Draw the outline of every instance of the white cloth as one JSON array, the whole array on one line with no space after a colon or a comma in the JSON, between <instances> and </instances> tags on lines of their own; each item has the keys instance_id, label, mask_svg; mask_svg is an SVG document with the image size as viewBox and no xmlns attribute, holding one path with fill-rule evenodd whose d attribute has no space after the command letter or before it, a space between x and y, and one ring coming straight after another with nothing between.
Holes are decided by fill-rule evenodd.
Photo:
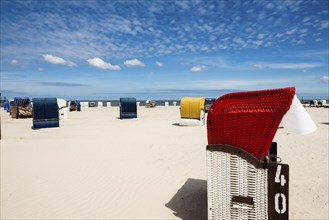
<instances>
[{"instance_id":1,"label":"white cloth","mask_svg":"<svg viewBox=\"0 0 329 220\"><path fill-rule=\"evenodd\" d=\"M314 132L317 128L314 122L308 113L299 100L296 95L295 95L289 110L288 111L284 116L282 120L281 124L284 128L286 131L299 134L308 134Z\"/></svg>"}]
</instances>

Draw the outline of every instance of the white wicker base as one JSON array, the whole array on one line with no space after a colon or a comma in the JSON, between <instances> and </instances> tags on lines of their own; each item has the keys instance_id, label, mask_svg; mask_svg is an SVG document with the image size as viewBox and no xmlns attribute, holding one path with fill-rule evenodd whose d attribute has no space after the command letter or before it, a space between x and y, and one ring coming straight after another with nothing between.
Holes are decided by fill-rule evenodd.
<instances>
[{"instance_id":1,"label":"white wicker base","mask_svg":"<svg viewBox=\"0 0 329 220\"><path fill-rule=\"evenodd\" d=\"M208 219L221 220L254 220L259 219L264 220L268 220L267 194L267 169L257 168L246 160L236 155L220 151L207 151L208 183ZM252 199L253 205L232 201L233 197L246 197Z\"/></svg>"}]
</instances>

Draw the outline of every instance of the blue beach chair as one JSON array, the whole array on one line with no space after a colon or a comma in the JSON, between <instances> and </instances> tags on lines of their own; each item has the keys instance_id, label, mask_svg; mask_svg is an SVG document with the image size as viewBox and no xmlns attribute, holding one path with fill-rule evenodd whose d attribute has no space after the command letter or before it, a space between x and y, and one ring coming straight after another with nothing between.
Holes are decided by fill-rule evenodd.
<instances>
[{"instance_id":1,"label":"blue beach chair","mask_svg":"<svg viewBox=\"0 0 329 220\"><path fill-rule=\"evenodd\" d=\"M137 118L137 111L136 98L120 98L120 119L133 118Z\"/></svg>"},{"instance_id":2,"label":"blue beach chair","mask_svg":"<svg viewBox=\"0 0 329 220\"><path fill-rule=\"evenodd\" d=\"M5 101L4 104L4 109L6 112L10 112L10 110L9 101Z\"/></svg>"},{"instance_id":3,"label":"blue beach chair","mask_svg":"<svg viewBox=\"0 0 329 220\"><path fill-rule=\"evenodd\" d=\"M57 99L55 98L34 98L33 101L33 128L42 128L55 127L59 127L59 112L58 108Z\"/></svg>"}]
</instances>

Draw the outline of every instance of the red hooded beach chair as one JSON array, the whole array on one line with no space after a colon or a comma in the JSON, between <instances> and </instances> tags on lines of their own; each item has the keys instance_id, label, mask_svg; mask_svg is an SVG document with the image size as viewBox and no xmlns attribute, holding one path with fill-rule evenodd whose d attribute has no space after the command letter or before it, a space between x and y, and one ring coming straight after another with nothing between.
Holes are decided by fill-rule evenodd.
<instances>
[{"instance_id":1,"label":"red hooded beach chair","mask_svg":"<svg viewBox=\"0 0 329 220\"><path fill-rule=\"evenodd\" d=\"M231 93L220 97L213 104L208 112L207 125L208 140L207 153L208 181L208 219L260 219L265 220L270 219L274 220L288 219L288 193L289 171L288 165L277 162L275 145L272 141L283 117L289 109L295 94L295 88L286 88L256 91ZM274 152L273 159L269 155L269 151Z\"/></svg>"}]
</instances>

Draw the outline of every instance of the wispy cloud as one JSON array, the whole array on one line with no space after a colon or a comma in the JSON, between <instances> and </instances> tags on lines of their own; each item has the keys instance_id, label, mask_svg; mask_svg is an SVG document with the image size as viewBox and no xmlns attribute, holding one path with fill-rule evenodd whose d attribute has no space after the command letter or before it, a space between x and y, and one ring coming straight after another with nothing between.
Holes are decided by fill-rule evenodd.
<instances>
[{"instance_id":1,"label":"wispy cloud","mask_svg":"<svg viewBox=\"0 0 329 220\"><path fill-rule=\"evenodd\" d=\"M91 66L101 69L106 70L106 69L115 70L119 70L121 69L119 65L113 65L110 63L106 62L100 58L96 57L94 57L94 58L86 60L87 63Z\"/></svg>"},{"instance_id":2,"label":"wispy cloud","mask_svg":"<svg viewBox=\"0 0 329 220\"><path fill-rule=\"evenodd\" d=\"M264 64L254 64L253 66L258 69L264 69L269 68L269 66Z\"/></svg>"},{"instance_id":3,"label":"wispy cloud","mask_svg":"<svg viewBox=\"0 0 329 220\"><path fill-rule=\"evenodd\" d=\"M250 80L246 79L228 80L220 80L216 79L210 80L186 81L182 84L181 82L168 82L164 83L160 82L156 85L156 88L161 89L189 89L193 90L194 89L202 89L206 90L217 89L231 89L246 90L265 89L290 85L291 81L296 79L286 79L288 78L282 79L272 78L270 79L266 79Z\"/></svg>"},{"instance_id":4,"label":"wispy cloud","mask_svg":"<svg viewBox=\"0 0 329 220\"><path fill-rule=\"evenodd\" d=\"M187 1L176 1L175 3L183 9L187 10L187 9L191 8L189 6L189 2Z\"/></svg>"},{"instance_id":5,"label":"wispy cloud","mask_svg":"<svg viewBox=\"0 0 329 220\"><path fill-rule=\"evenodd\" d=\"M164 64L162 62L156 61L156 65L160 67L163 67Z\"/></svg>"},{"instance_id":6,"label":"wispy cloud","mask_svg":"<svg viewBox=\"0 0 329 220\"><path fill-rule=\"evenodd\" d=\"M202 68L223 69L232 70L236 71L250 69L250 64L236 61L231 58L219 56L200 56L192 58L184 59L181 61L186 65L191 66L196 63L201 63L203 64L196 67L200 66L203 71L204 69Z\"/></svg>"},{"instance_id":7,"label":"wispy cloud","mask_svg":"<svg viewBox=\"0 0 329 220\"><path fill-rule=\"evenodd\" d=\"M264 69L268 68L273 69L307 69L319 67L322 65L318 63L262 63L260 64L254 64L253 66L258 69Z\"/></svg>"},{"instance_id":8,"label":"wispy cloud","mask_svg":"<svg viewBox=\"0 0 329 220\"><path fill-rule=\"evenodd\" d=\"M73 87L86 86L83 84L75 83L59 82L40 82L41 85L49 86L60 87Z\"/></svg>"},{"instance_id":9,"label":"wispy cloud","mask_svg":"<svg viewBox=\"0 0 329 220\"><path fill-rule=\"evenodd\" d=\"M145 66L145 64L139 60L137 59L131 59L133 60L128 60L124 61L124 65L129 66L127 67L134 66Z\"/></svg>"},{"instance_id":10,"label":"wispy cloud","mask_svg":"<svg viewBox=\"0 0 329 220\"><path fill-rule=\"evenodd\" d=\"M11 88L15 85L15 89L25 88L26 80L23 76L27 75L36 79L52 82L63 76L73 78L75 83L78 77L82 77L80 82L93 82L94 89L107 91L110 83L113 90L124 89L122 85L128 74L100 74L96 77L87 71L93 67L103 70L119 70L124 68L127 73L135 71L137 66L146 66L140 73L154 73L149 79L156 83L160 81L164 84L169 81L178 81L175 88L179 88L187 75L198 81L189 88L193 90L201 80L204 84L203 90L211 85L211 81L241 88L251 88L256 84L248 85L242 83L245 79L256 82L261 77L275 79L299 72L299 76L312 76L312 85L305 83L304 87L316 87L327 91L326 85L319 80L322 75L314 76L314 72L325 74L328 68L328 50L324 49L328 47L328 1L319 0L305 1L276 1L258 0L220 1L212 0L206 1L194 0L190 1L180 0L164 1L114 0L110 3L106 1L53 1L50 6L48 1L28 1L12 0L1 2L1 32L6 34L1 35L1 72L10 71L9 78L13 84L3 84L4 88ZM62 88L35 84L38 93L64 91ZM169 73L165 76L156 73L163 65ZM18 73L25 81L12 80L12 73ZM139 77L133 82L144 88L143 78ZM65 93L72 94L66 91L82 92L74 88L66 88ZM204 71L208 74L191 74L191 71ZM255 69L264 69L268 74L261 74ZM73 70L62 67L79 65ZM260 87L263 83L268 86L272 85L264 81L256 85ZM121 78L117 82L105 77ZM241 79L241 81L230 81L228 79ZM46 62L54 64L49 68ZM77 75L72 72L84 73ZM279 82L274 85L286 84ZM220 79L228 81L216 81Z\"/></svg>"},{"instance_id":11,"label":"wispy cloud","mask_svg":"<svg viewBox=\"0 0 329 220\"><path fill-rule=\"evenodd\" d=\"M51 63L56 64L64 65L72 67L73 66L77 66L76 64L68 60L66 60L60 57L51 55L52 54L46 54L44 55L43 56L44 60Z\"/></svg>"},{"instance_id":12,"label":"wispy cloud","mask_svg":"<svg viewBox=\"0 0 329 220\"><path fill-rule=\"evenodd\" d=\"M289 80L291 79L276 79L272 78L274 79L268 79L250 80L244 79L246 80L206 80L202 82L201 82L200 86L204 88L215 89L221 88L222 89L239 89L243 90L247 89L251 90L267 88L270 86L277 85L281 85L291 81Z\"/></svg>"},{"instance_id":13,"label":"wispy cloud","mask_svg":"<svg viewBox=\"0 0 329 220\"><path fill-rule=\"evenodd\" d=\"M328 75L326 76L322 76L320 79L322 82L329 83L329 76Z\"/></svg>"},{"instance_id":14,"label":"wispy cloud","mask_svg":"<svg viewBox=\"0 0 329 220\"><path fill-rule=\"evenodd\" d=\"M193 66L190 70L190 71L195 72L200 72L205 70L208 68L204 65L199 65L197 66Z\"/></svg>"},{"instance_id":15,"label":"wispy cloud","mask_svg":"<svg viewBox=\"0 0 329 220\"><path fill-rule=\"evenodd\" d=\"M290 47L297 46L301 43L313 43L318 39L325 38L329 22L325 13L329 4L314 0L316 1L296 1L292 4L280 1L253 1L253 5L246 1L238 1L228 4L224 1L217 1L206 3L202 1L174 1L170 8L165 1L129 1L129 8L126 1L116 1L116 4L102 4L98 1L91 3L87 1L58 1L50 7L44 3L40 4L20 1L19 8L16 1L7 1L2 4L1 24L1 31L7 33L1 37L6 42L16 42L2 45L3 54L10 55L19 54L18 60L22 57L27 59L39 54L51 53L75 61L81 58L85 60L96 55L117 59L137 56L148 57L155 54L159 56L169 54L186 54L196 51L217 52L221 50L240 50L244 48L280 47L285 49L288 42ZM316 37L310 37L311 34L320 34ZM255 11L263 11L256 16ZM75 13L74 19L69 15ZM183 16L190 19L179 19ZM98 13L90 13L90 9ZM101 13L103 19L98 19ZM13 8L16 10L6 10Z\"/></svg>"}]
</instances>

